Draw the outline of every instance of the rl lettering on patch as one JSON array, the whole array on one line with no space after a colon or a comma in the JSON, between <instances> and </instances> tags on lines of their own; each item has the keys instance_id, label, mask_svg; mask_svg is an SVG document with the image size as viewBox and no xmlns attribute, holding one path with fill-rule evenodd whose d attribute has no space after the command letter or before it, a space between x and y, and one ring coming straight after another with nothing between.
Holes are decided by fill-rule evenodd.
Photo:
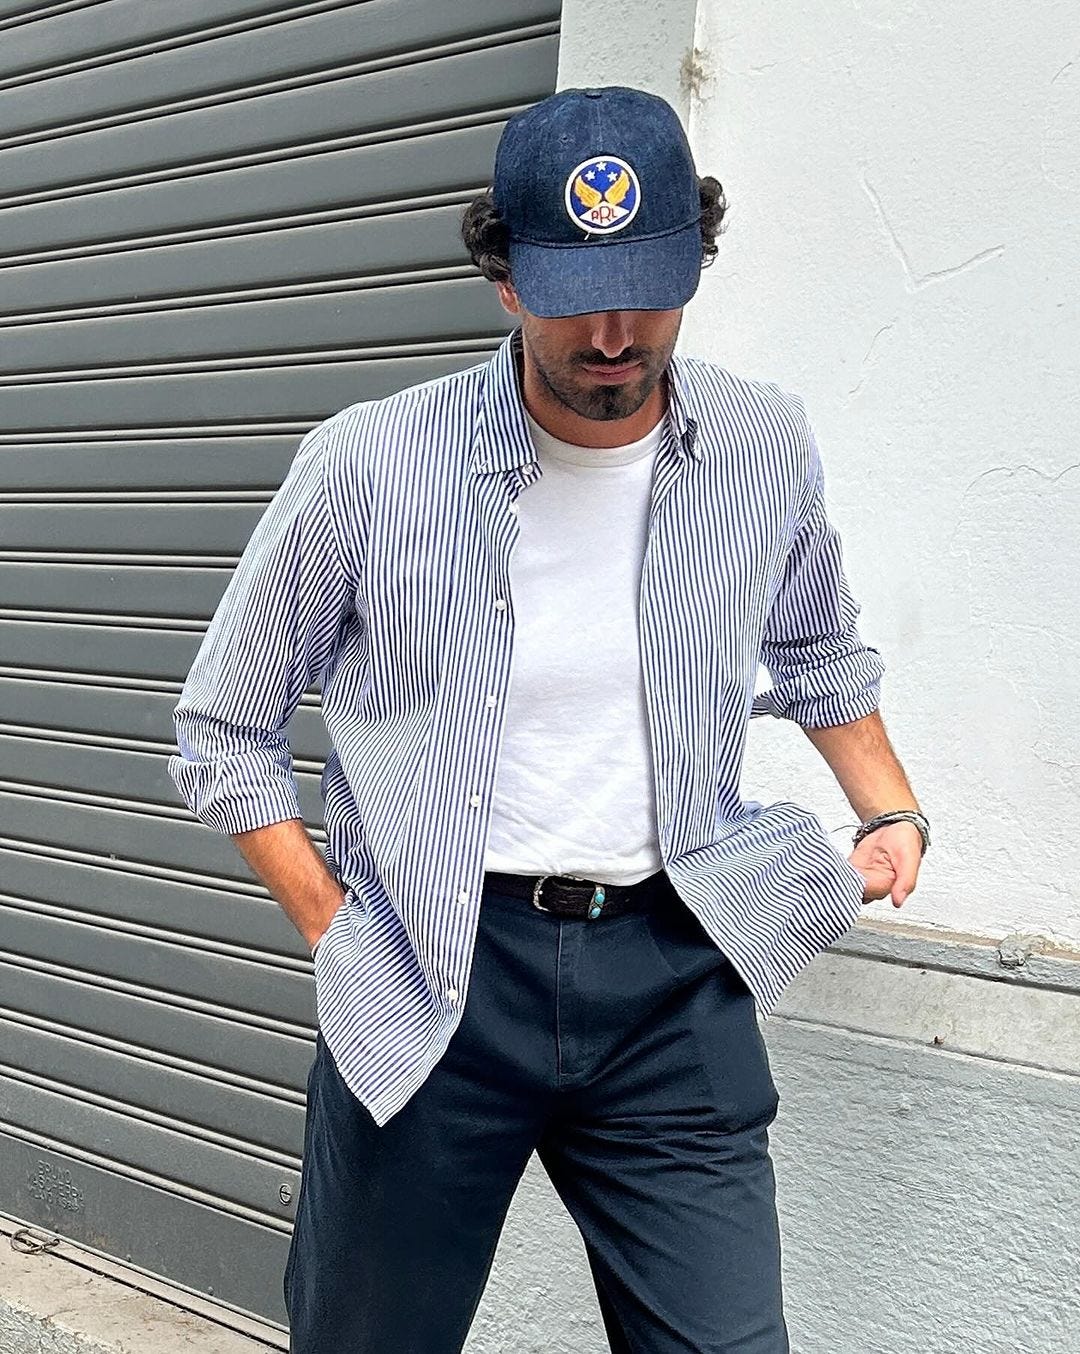
<instances>
[{"instance_id":1,"label":"rl lettering on patch","mask_svg":"<svg viewBox=\"0 0 1080 1354\"><path fill-rule=\"evenodd\" d=\"M636 173L626 161L618 157L599 155L578 165L567 178L564 195L567 212L573 222L589 234L611 234L623 229L630 224L637 212L641 201L641 191Z\"/></svg>"}]
</instances>

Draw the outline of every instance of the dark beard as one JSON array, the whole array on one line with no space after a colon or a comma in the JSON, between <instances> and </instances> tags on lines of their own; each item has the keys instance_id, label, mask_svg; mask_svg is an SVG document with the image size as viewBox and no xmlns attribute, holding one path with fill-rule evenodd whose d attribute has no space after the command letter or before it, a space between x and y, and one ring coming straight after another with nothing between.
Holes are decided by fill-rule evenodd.
<instances>
[{"instance_id":1,"label":"dark beard","mask_svg":"<svg viewBox=\"0 0 1080 1354\"><path fill-rule=\"evenodd\" d=\"M637 360L645 363L645 372L638 380L620 385L600 385L584 389L554 376L537 362L534 354L534 366L545 387L558 401L578 415L596 421L614 421L630 417L642 407L658 383L663 371L655 372L649 364L650 354L630 349L626 355L620 355L620 362ZM590 356L587 360L596 365L603 365L605 360L601 355Z\"/></svg>"}]
</instances>

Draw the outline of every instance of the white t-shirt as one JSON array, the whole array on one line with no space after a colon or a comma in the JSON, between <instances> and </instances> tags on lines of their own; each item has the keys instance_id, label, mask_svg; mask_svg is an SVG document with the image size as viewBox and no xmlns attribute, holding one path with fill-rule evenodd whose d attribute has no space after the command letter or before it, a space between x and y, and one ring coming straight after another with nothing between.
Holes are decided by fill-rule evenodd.
<instances>
[{"instance_id":1,"label":"white t-shirt","mask_svg":"<svg viewBox=\"0 0 1080 1354\"><path fill-rule=\"evenodd\" d=\"M654 461L663 436L664 419L641 440L619 448L583 448L555 439L530 417L529 423L543 475L517 497L520 534L510 569L515 622L513 667L484 868L521 874L565 874L611 884L631 884L660 869L653 767L638 632L641 571L647 538Z\"/></svg>"}]
</instances>

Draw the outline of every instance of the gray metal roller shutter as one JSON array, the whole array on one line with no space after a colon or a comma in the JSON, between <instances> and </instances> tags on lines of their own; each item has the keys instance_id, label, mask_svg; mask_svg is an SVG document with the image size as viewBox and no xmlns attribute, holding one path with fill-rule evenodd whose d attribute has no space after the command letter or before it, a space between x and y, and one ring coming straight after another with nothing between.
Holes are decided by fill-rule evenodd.
<instances>
[{"instance_id":1,"label":"gray metal roller shutter","mask_svg":"<svg viewBox=\"0 0 1080 1354\"><path fill-rule=\"evenodd\" d=\"M308 428L338 408L474 362L495 347L506 326L491 290L465 267L456 234L462 203L485 183L504 118L555 88L557 0L269 4L267 0L125 0L48 4L0 0L0 1210L248 1312L284 1322L280 1285L295 1199L315 1010L307 951L227 841L193 822L179 804L165 768L179 686L239 552ZM316 826L324 732L311 693L294 721L293 742L307 815Z\"/></svg>"}]
</instances>

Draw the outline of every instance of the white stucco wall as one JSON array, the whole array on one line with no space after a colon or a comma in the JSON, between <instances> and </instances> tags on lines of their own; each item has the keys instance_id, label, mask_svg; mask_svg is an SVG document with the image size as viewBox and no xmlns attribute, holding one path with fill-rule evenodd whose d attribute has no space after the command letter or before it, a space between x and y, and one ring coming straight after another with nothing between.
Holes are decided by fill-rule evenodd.
<instances>
[{"instance_id":1,"label":"white stucco wall","mask_svg":"<svg viewBox=\"0 0 1080 1354\"><path fill-rule=\"evenodd\" d=\"M1071 0L986 6L973 0L791 0L781 8L761 0L698 0L691 94L672 34L683 40L687 8L677 0L642 10L642 41L623 23L611 34L610 6L567 4L568 32L610 13L586 49L596 82L636 82L672 98L687 117L699 169L721 179L731 205L720 256L687 313L682 346L745 374L767 377L803 394L819 433L831 513L840 530L865 637L881 649L888 665L882 712L936 834L919 889L898 914L885 899L865 915L997 938L1019 930L1080 946L1080 885L1071 850L1080 803L1080 267L1080 11ZM757 720L752 732L745 791L758 799L794 798L814 805L842 844L853 816L824 765L794 727ZM577 76L578 42L564 56L563 84Z\"/></svg>"},{"instance_id":2,"label":"white stucco wall","mask_svg":"<svg viewBox=\"0 0 1080 1354\"><path fill-rule=\"evenodd\" d=\"M666 99L687 122L690 112L690 93L694 78L692 59L699 0L563 0L557 88L623 85L645 89Z\"/></svg>"}]
</instances>

